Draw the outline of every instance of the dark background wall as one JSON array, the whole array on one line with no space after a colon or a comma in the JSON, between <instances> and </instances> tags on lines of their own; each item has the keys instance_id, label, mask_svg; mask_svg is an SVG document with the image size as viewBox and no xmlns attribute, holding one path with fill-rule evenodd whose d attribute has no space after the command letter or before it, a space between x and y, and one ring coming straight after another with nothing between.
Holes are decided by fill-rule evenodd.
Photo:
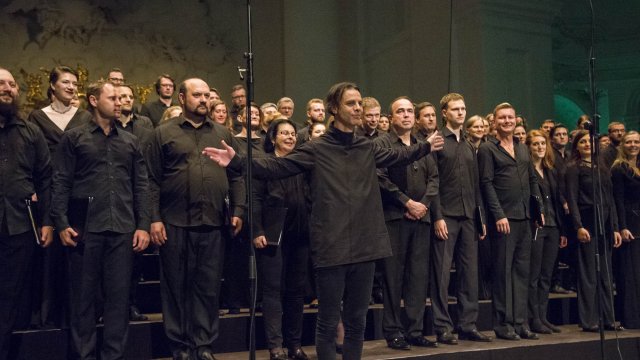
<instances>
[{"instance_id":1,"label":"dark background wall","mask_svg":"<svg viewBox=\"0 0 640 360\"><path fill-rule=\"evenodd\" d=\"M498 102L509 101L535 126L548 117L572 124L580 113L590 113L587 70L591 18L588 1L440 0L335 0L313 1L287 0L252 0L256 102L274 101L285 95L293 98L297 105L295 120L303 121L305 101L313 97L324 97L329 86L337 81L350 80L359 83L365 95L378 97L385 109L390 100L400 95L408 95L415 101L437 102L448 91L462 92L466 97L469 115L488 113ZM110 67L122 67L128 82L148 87L160 73L169 73L179 80L193 76L201 77L220 90L228 102L230 87L239 82L236 66L246 64L243 55L247 48L246 13L245 2L238 0L161 0L157 1L57 0L42 1L0 0L0 66L9 68L17 77L25 97L29 88L44 95L46 88L46 70L57 64L86 67L90 81L104 76ZM596 13L596 55L599 110L605 120L623 120L631 127L638 128L640 107L640 2L636 0L593 0ZM33 87L39 80L41 89Z\"/></svg>"}]
</instances>

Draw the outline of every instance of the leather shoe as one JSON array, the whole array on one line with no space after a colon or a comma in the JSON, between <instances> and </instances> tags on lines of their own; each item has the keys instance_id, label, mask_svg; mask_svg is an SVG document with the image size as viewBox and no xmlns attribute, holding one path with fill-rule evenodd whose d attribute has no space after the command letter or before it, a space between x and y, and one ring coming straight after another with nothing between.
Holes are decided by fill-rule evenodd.
<instances>
[{"instance_id":1,"label":"leather shoe","mask_svg":"<svg viewBox=\"0 0 640 360\"><path fill-rule=\"evenodd\" d=\"M614 324L608 324L603 328L607 331L624 331L625 329L623 326Z\"/></svg>"},{"instance_id":2,"label":"leather shoe","mask_svg":"<svg viewBox=\"0 0 640 360\"><path fill-rule=\"evenodd\" d=\"M390 340L387 340L387 344L389 348L396 350L410 350L411 348L410 344L406 341L404 337L397 337Z\"/></svg>"},{"instance_id":3,"label":"leather shoe","mask_svg":"<svg viewBox=\"0 0 640 360\"><path fill-rule=\"evenodd\" d=\"M540 321L533 321L530 325L531 330L535 333L542 334L552 334L553 332L552 330L547 327Z\"/></svg>"},{"instance_id":4,"label":"leather shoe","mask_svg":"<svg viewBox=\"0 0 640 360\"><path fill-rule=\"evenodd\" d=\"M561 286L557 284L550 288L550 293L559 294L569 294L572 292L570 291L565 289Z\"/></svg>"},{"instance_id":5,"label":"leather shoe","mask_svg":"<svg viewBox=\"0 0 640 360\"><path fill-rule=\"evenodd\" d=\"M132 321L147 321L148 319L148 317L140 313L139 309L135 306L131 306L130 309L129 320Z\"/></svg>"},{"instance_id":6,"label":"leather shoe","mask_svg":"<svg viewBox=\"0 0 640 360\"><path fill-rule=\"evenodd\" d=\"M463 331L458 331L458 339L461 340L467 340L481 342L489 342L493 341L492 337L486 335L480 332L476 329L467 332Z\"/></svg>"},{"instance_id":7,"label":"leather shoe","mask_svg":"<svg viewBox=\"0 0 640 360\"><path fill-rule=\"evenodd\" d=\"M305 353L301 347L297 347L299 348L289 349L288 352L288 357L289 359L300 360L308 360L309 358L306 353Z\"/></svg>"},{"instance_id":8,"label":"leather shoe","mask_svg":"<svg viewBox=\"0 0 640 360\"><path fill-rule=\"evenodd\" d=\"M270 351L270 355L269 359L272 360L287 360L287 356L284 351L280 350L281 351L271 352Z\"/></svg>"},{"instance_id":9,"label":"leather shoe","mask_svg":"<svg viewBox=\"0 0 640 360\"><path fill-rule=\"evenodd\" d=\"M496 336L501 339L508 340L513 340L511 341L519 340L521 339L519 335L512 331L511 331L504 333L496 332Z\"/></svg>"},{"instance_id":10,"label":"leather shoe","mask_svg":"<svg viewBox=\"0 0 640 360\"><path fill-rule=\"evenodd\" d=\"M520 331L518 335L519 335L521 339L532 340L539 340L539 338L537 334L528 329L524 329Z\"/></svg>"},{"instance_id":11,"label":"leather shoe","mask_svg":"<svg viewBox=\"0 0 640 360\"><path fill-rule=\"evenodd\" d=\"M593 326L588 327L584 327L581 329L585 332L599 332L599 326L597 325L593 325Z\"/></svg>"},{"instance_id":12,"label":"leather shoe","mask_svg":"<svg viewBox=\"0 0 640 360\"><path fill-rule=\"evenodd\" d=\"M434 342L429 340L423 336L417 336L415 337L409 337L407 338L407 342L411 345L423 347L438 347L438 342Z\"/></svg>"},{"instance_id":13,"label":"leather shoe","mask_svg":"<svg viewBox=\"0 0 640 360\"><path fill-rule=\"evenodd\" d=\"M216 360L211 350L204 348L206 349L199 350L198 353L198 360Z\"/></svg>"},{"instance_id":14,"label":"leather shoe","mask_svg":"<svg viewBox=\"0 0 640 360\"><path fill-rule=\"evenodd\" d=\"M172 356L173 360L188 360L190 359L189 352L185 350L174 350Z\"/></svg>"},{"instance_id":15,"label":"leather shoe","mask_svg":"<svg viewBox=\"0 0 640 360\"><path fill-rule=\"evenodd\" d=\"M456 338L451 332L447 331L437 335L437 342L449 345L457 345L458 343L457 339Z\"/></svg>"},{"instance_id":16,"label":"leather shoe","mask_svg":"<svg viewBox=\"0 0 640 360\"><path fill-rule=\"evenodd\" d=\"M547 320L545 319L541 319L542 324L546 326L548 328L554 333L560 333L561 331L561 329L557 326L551 323Z\"/></svg>"}]
</instances>

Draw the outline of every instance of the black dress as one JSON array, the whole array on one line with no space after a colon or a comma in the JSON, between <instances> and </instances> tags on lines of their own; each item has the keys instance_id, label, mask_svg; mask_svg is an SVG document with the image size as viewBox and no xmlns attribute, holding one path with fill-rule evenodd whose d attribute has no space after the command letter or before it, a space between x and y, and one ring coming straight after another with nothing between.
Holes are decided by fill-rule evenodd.
<instances>
[{"instance_id":1,"label":"black dress","mask_svg":"<svg viewBox=\"0 0 640 360\"><path fill-rule=\"evenodd\" d=\"M612 171L612 181L614 188L614 197L619 219L619 228L628 230L634 235L634 239L629 242L624 242L620 249L621 253L620 276L622 282L618 287L622 301L623 308L622 325L628 328L640 328L640 242L640 188L640 176L634 174L632 170L627 164L613 166Z\"/></svg>"}]
</instances>

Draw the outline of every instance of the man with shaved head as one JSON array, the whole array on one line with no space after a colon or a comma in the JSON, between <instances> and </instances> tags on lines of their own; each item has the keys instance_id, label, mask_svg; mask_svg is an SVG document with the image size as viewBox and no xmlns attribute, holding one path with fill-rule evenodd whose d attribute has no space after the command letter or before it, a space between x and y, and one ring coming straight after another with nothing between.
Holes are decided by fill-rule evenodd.
<instances>
[{"instance_id":1,"label":"man with shaved head","mask_svg":"<svg viewBox=\"0 0 640 360\"><path fill-rule=\"evenodd\" d=\"M183 110L182 115L172 119L156 129L149 151L149 165L151 176L151 240L160 247L161 270L161 293L165 333L170 340L174 359L214 359L211 346L218 335L218 298L223 261L225 229L230 224L236 234L240 229L245 197L243 175L229 171L202 156L201 151L206 147L220 147L222 139L229 144L233 144L233 136L225 127L214 122L207 117L210 88L202 79L187 79L180 85L178 98ZM228 195L229 207L224 205Z\"/></svg>"}]
</instances>

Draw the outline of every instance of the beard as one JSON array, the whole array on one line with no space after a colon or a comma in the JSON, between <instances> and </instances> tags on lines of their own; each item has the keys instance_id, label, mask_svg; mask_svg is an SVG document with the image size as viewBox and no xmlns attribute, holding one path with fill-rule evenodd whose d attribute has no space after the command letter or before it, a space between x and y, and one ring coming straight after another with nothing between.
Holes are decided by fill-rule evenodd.
<instances>
[{"instance_id":1,"label":"beard","mask_svg":"<svg viewBox=\"0 0 640 360\"><path fill-rule=\"evenodd\" d=\"M12 98L12 101L8 103L3 101L0 101L0 116L2 116L6 118L7 119L11 118L18 114L19 110L19 99L17 98Z\"/></svg>"}]
</instances>

